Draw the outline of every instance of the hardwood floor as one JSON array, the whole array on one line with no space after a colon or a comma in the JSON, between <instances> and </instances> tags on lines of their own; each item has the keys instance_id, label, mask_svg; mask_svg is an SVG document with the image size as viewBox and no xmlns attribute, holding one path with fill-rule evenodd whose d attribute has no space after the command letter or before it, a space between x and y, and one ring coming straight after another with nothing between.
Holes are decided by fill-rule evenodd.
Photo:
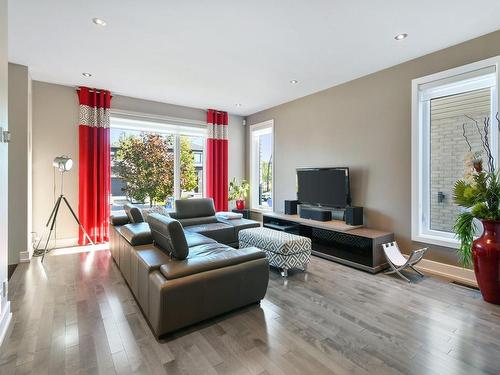
<instances>
[{"instance_id":1,"label":"hardwood floor","mask_svg":"<svg viewBox=\"0 0 500 375\"><path fill-rule=\"evenodd\" d=\"M0 374L329 374L500 374L500 307L483 302L478 292L429 277L412 286L392 276L369 274L314 257L307 274L292 273L286 284L276 272L272 272L267 296L260 306L254 305L182 331L160 342L156 341L108 251L98 251L91 253L49 256L42 267L39 259L18 266L10 282L10 296L14 316L9 335L0 351Z\"/></svg>"}]
</instances>

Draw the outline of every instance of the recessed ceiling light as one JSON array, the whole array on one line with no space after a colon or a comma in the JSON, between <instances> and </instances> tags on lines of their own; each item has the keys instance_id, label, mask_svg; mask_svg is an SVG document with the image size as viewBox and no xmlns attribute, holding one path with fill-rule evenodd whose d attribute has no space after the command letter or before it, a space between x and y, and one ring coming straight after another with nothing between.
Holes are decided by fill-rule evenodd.
<instances>
[{"instance_id":1,"label":"recessed ceiling light","mask_svg":"<svg viewBox=\"0 0 500 375\"><path fill-rule=\"evenodd\" d=\"M81 74L85 77L90 77L93 75L90 73L85 72Z\"/></svg>"},{"instance_id":2,"label":"recessed ceiling light","mask_svg":"<svg viewBox=\"0 0 500 375\"><path fill-rule=\"evenodd\" d=\"M397 35L394 37L394 39L399 41L404 39L408 37L408 34L406 33L402 33Z\"/></svg>"},{"instance_id":3,"label":"recessed ceiling light","mask_svg":"<svg viewBox=\"0 0 500 375\"><path fill-rule=\"evenodd\" d=\"M300 81L296 80L291 80L290 83L292 84L296 84Z\"/></svg>"},{"instance_id":4,"label":"recessed ceiling light","mask_svg":"<svg viewBox=\"0 0 500 375\"><path fill-rule=\"evenodd\" d=\"M101 26L105 26L107 25L106 21L103 20L99 18L93 18L92 20L94 24Z\"/></svg>"}]
</instances>

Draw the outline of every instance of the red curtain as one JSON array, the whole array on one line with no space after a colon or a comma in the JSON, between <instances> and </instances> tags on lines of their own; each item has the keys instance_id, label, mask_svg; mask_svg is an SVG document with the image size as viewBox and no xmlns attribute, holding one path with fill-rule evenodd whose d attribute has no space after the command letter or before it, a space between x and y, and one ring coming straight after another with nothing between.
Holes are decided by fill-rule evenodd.
<instances>
[{"instance_id":1,"label":"red curtain","mask_svg":"<svg viewBox=\"0 0 500 375\"><path fill-rule=\"evenodd\" d=\"M207 115L208 136L207 139L207 156L206 169L207 187L206 191L208 197L213 197L216 211L228 211L228 141L227 137L228 131L228 116L227 112L220 111L209 109Z\"/></svg>"},{"instance_id":2,"label":"red curtain","mask_svg":"<svg viewBox=\"0 0 500 375\"><path fill-rule=\"evenodd\" d=\"M79 198L78 213L79 219L94 243L101 243L109 241L110 190L110 149L109 110L112 97L110 91L79 87L78 93L80 108L79 133ZM81 229L79 229L79 244L84 245L88 243Z\"/></svg>"}]
</instances>

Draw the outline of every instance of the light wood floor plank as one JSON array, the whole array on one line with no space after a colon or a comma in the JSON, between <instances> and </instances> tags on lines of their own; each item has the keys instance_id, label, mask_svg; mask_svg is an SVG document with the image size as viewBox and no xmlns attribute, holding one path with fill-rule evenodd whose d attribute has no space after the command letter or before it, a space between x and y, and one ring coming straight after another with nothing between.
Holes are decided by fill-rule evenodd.
<instances>
[{"instance_id":1,"label":"light wood floor plank","mask_svg":"<svg viewBox=\"0 0 500 375\"><path fill-rule=\"evenodd\" d=\"M362 375L393 374L500 374L500 307L485 303L478 292L429 277L410 285L394 277L370 274L314 257L307 273L292 272L287 281L283 280L276 271L272 271L267 295L260 305L253 305L175 333L158 341L153 335L142 313L108 251L90 253L50 256L42 266L39 259L18 266L10 282L10 293L13 321L0 352L0 374L72 374L156 374L208 375L223 374L288 374L358 374Z\"/></svg>"}]
</instances>

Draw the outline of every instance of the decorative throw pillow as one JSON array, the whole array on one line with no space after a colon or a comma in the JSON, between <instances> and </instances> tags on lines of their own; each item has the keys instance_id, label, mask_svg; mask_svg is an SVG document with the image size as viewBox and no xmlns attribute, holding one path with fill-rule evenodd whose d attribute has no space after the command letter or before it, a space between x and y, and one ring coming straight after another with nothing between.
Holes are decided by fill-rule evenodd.
<instances>
[{"instance_id":1,"label":"decorative throw pillow","mask_svg":"<svg viewBox=\"0 0 500 375\"><path fill-rule=\"evenodd\" d=\"M162 215L165 216L170 217L170 216L167 210L164 206L153 206L149 208L144 208L141 210L144 221L148 222L148 216L153 213L157 213Z\"/></svg>"}]
</instances>

